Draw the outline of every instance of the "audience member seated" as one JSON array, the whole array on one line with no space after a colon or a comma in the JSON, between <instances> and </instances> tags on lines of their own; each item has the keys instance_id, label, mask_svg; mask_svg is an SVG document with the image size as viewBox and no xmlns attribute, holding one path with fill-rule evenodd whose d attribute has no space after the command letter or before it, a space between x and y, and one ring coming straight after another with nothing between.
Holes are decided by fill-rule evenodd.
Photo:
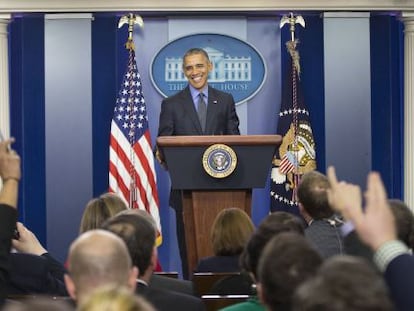
<instances>
[{"instance_id":1,"label":"audience member seated","mask_svg":"<svg viewBox=\"0 0 414 311\"><path fill-rule=\"evenodd\" d=\"M161 275L154 273L151 276L148 286L152 288L159 289L170 290L188 295L194 295L193 283L191 281L168 277L161 274ZM144 210L136 209L129 209L118 213L122 215L138 214L150 221L154 228L155 232L157 231L157 226L154 219L149 213ZM154 272L160 267L158 263L158 257L157 259L157 267Z\"/></svg>"},{"instance_id":2,"label":"audience member seated","mask_svg":"<svg viewBox=\"0 0 414 311\"><path fill-rule=\"evenodd\" d=\"M205 307L201 300L193 296L182 294L177 292L158 289L149 286L150 279L157 261L156 232L155 226L148 218L148 216L144 216L139 212L131 209L129 212L121 213L111 218L105 222L102 228L110 231L122 238L128 248L133 264L137 266L139 270L136 293L146 298L158 311L162 311L166 310L170 311L179 310L183 311L188 310L190 311L205 310Z\"/></svg>"},{"instance_id":3,"label":"audience member seated","mask_svg":"<svg viewBox=\"0 0 414 311\"><path fill-rule=\"evenodd\" d=\"M261 301L270 311L291 310L292 298L296 288L306 280L314 276L322 262L322 258L319 254L305 237L297 233L289 232L284 232L272 238L263 251L259 261L258 270L258 293Z\"/></svg>"},{"instance_id":4,"label":"audience member seated","mask_svg":"<svg viewBox=\"0 0 414 311\"><path fill-rule=\"evenodd\" d=\"M388 290L382 277L364 258L345 255L343 256L335 256L324 262L318 271L316 277L309 279L298 288L294 296L293 303L293 311L309 311L313 310L326 311L363 311L367 310L386 311L390 311L395 310L389 296Z\"/></svg>"},{"instance_id":5,"label":"audience member seated","mask_svg":"<svg viewBox=\"0 0 414 311\"><path fill-rule=\"evenodd\" d=\"M413 213L407 205L403 201L396 199L389 199L388 202L395 220L395 223L397 231L397 235L398 239L406 244L409 249L414 250L414 217Z\"/></svg>"},{"instance_id":6,"label":"audience member seated","mask_svg":"<svg viewBox=\"0 0 414 311\"><path fill-rule=\"evenodd\" d=\"M285 232L293 232L302 235L304 234L304 230L302 222L297 216L289 213L280 211L281 212L275 212L267 216L259 225L257 229L253 234L247 244L241 256L241 266L244 271L250 275L251 281L249 294L253 297L247 301L222 309L228 311L251 310L264 311L265 307L261 303L256 295L256 290L257 270L259 259L266 245L273 237Z\"/></svg>"},{"instance_id":7,"label":"audience member seated","mask_svg":"<svg viewBox=\"0 0 414 311\"><path fill-rule=\"evenodd\" d=\"M114 193L109 192L101 195L100 196L89 201L84 210L82 217L79 231L82 233L94 229L99 229L105 221L120 212L124 211L129 210L127 205L118 195ZM162 267L158 261L155 271L162 271Z\"/></svg>"},{"instance_id":8,"label":"audience member seated","mask_svg":"<svg viewBox=\"0 0 414 311\"><path fill-rule=\"evenodd\" d=\"M127 209L127 206L121 198L117 195L113 193L104 193L98 197L93 199L88 202L84 210L81 220L79 232L80 234L93 229L99 229L104 222L108 219L122 211Z\"/></svg>"},{"instance_id":9,"label":"audience member seated","mask_svg":"<svg viewBox=\"0 0 414 311\"><path fill-rule=\"evenodd\" d=\"M412 252L414 245L414 215L410 209L403 201L396 199L389 199L388 203L394 218L397 231L397 235L398 239L406 244ZM358 237L357 233L354 230L354 226L347 222L342 229L342 233L344 237L345 252L350 255L354 255L365 258L372 262L373 258L373 252L367 245L362 243Z\"/></svg>"},{"instance_id":10,"label":"audience member seated","mask_svg":"<svg viewBox=\"0 0 414 311\"><path fill-rule=\"evenodd\" d=\"M316 171L312 171L304 174L298 187L297 193L299 204L299 211L309 226L305 230L305 236L317 250L323 258L327 258L331 256L344 253L344 249L342 237L339 228L343 223L334 217L334 212L329 205L327 194L327 190L329 187L329 182L326 176Z\"/></svg>"},{"instance_id":11,"label":"audience member seated","mask_svg":"<svg viewBox=\"0 0 414 311\"><path fill-rule=\"evenodd\" d=\"M6 295L5 286L8 282L9 266L9 258L12 238L15 227L16 227L17 215L18 186L21 175L20 164L20 157L11 149L10 145L15 141L12 137L11 139L0 141L0 175L3 185L0 191L0 305L4 304L4 299Z\"/></svg>"},{"instance_id":12,"label":"audience member seated","mask_svg":"<svg viewBox=\"0 0 414 311\"><path fill-rule=\"evenodd\" d=\"M388 203L386 191L379 174L375 172L369 173L367 181L367 189L364 195L366 208L362 209L362 201L361 190L359 186L343 182L338 182L334 167L328 167L328 176L331 186L328 192L329 201L331 205L337 212L341 213L346 220L352 223L360 239L370 247L374 253L373 259L378 268L384 273L385 280L390 290L392 300L399 311L412 310L414 303L414 296L411 289L414 288L414 258L409 251L408 247L397 238L396 222Z\"/></svg>"},{"instance_id":13,"label":"audience member seated","mask_svg":"<svg viewBox=\"0 0 414 311\"><path fill-rule=\"evenodd\" d=\"M241 270L239 264L239 257L252 234L254 230L254 226L249 216L242 210L238 208L228 208L221 211L214 220L211 230L211 239L214 255L210 257L202 258L199 262L194 272L238 272Z\"/></svg>"},{"instance_id":14,"label":"audience member seated","mask_svg":"<svg viewBox=\"0 0 414 311\"><path fill-rule=\"evenodd\" d=\"M12 239L12 245L17 252L10 254L10 267L9 282L6 288L7 296L34 294L45 294L57 296L68 296L64 282L64 275L67 271L60 262L51 256L41 244L35 235L21 223L17 223L18 238Z\"/></svg>"},{"instance_id":15,"label":"audience member seated","mask_svg":"<svg viewBox=\"0 0 414 311\"><path fill-rule=\"evenodd\" d=\"M112 284L116 286L128 288L132 292L134 292L138 275L138 269L132 266L132 262L125 244L122 239L110 232L102 230L90 230L80 235L70 246L68 259L69 267L68 269L69 273L65 275L65 283L68 291L73 300L81 305L88 295L101 286Z\"/></svg>"},{"instance_id":16,"label":"audience member seated","mask_svg":"<svg viewBox=\"0 0 414 311\"><path fill-rule=\"evenodd\" d=\"M154 307L142 297L136 295L124 287L119 287L111 285L101 287L96 290L78 307L77 311L155 311Z\"/></svg>"}]
</instances>

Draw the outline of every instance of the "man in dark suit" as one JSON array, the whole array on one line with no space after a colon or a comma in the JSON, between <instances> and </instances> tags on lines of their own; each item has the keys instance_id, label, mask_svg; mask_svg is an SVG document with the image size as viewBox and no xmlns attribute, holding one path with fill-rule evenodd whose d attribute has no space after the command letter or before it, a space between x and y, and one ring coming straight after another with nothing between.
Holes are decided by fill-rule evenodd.
<instances>
[{"instance_id":1,"label":"man in dark suit","mask_svg":"<svg viewBox=\"0 0 414 311\"><path fill-rule=\"evenodd\" d=\"M52 256L42 245L33 233L21 223L17 223L17 229L19 233L19 239L13 239L12 243L13 247L17 252L10 254L10 261L9 282L6 288L8 295L35 294L46 294L58 296L68 296L64 282L64 274L67 272L63 265Z\"/></svg>"},{"instance_id":2,"label":"man in dark suit","mask_svg":"<svg viewBox=\"0 0 414 311\"><path fill-rule=\"evenodd\" d=\"M334 217L334 213L329 204L327 194L327 189L329 189L329 182L326 176L316 171L312 171L303 175L297 191L299 203L299 209L301 214L304 218L308 225L305 231L305 236L314 246L323 258L327 258L344 252L343 241L339 228L343 222Z\"/></svg>"},{"instance_id":3,"label":"man in dark suit","mask_svg":"<svg viewBox=\"0 0 414 311\"><path fill-rule=\"evenodd\" d=\"M208 86L208 74L214 68L207 54L203 49L197 48L192 48L186 52L183 58L183 71L188 81L188 85L185 89L170 97L163 100L160 114L158 136L193 135L239 135L239 119L236 112L234 99L231 94L220 91ZM177 236L182 264L184 277L188 279L188 269L182 209L181 191L172 191L170 198L170 206L175 209L177 225ZM162 155L157 152L157 157L161 164L164 164Z\"/></svg>"},{"instance_id":4,"label":"man in dark suit","mask_svg":"<svg viewBox=\"0 0 414 311\"><path fill-rule=\"evenodd\" d=\"M108 230L117 235L125 241L133 263L139 270L136 293L144 297L159 311L167 310L170 311L178 310L183 311L187 310L190 311L204 310L205 307L202 301L196 297L179 293L172 290L164 290L153 287L150 282L157 260L157 249L155 244L156 236L156 230L154 226L148 218L138 213L121 213L107 220L103 225L103 229Z\"/></svg>"}]
</instances>

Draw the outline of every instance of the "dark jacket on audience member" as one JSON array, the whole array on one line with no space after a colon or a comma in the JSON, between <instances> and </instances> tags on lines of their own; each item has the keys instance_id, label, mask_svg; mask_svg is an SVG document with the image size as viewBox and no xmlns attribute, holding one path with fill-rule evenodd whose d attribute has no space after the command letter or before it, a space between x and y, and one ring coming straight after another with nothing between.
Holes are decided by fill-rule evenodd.
<instances>
[{"instance_id":1,"label":"dark jacket on audience member","mask_svg":"<svg viewBox=\"0 0 414 311\"><path fill-rule=\"evenodd\" d=\"M172 278L170 277L153 274L151 277L149 285L150 288L166 290L177 292L188 295L194 295L194 291L192 282L191 281Z\"/></svg>"},{"instance_id":2,"label":"dark jacket on audience member","mask_svg":"<svg viewBox=\"0 0 414 311\"><path fill-rule=\"evenodd\" d=\"M319 219L321 220L313 220L305 230L306 239L312 243L320 255L325 259L335 255L342 254L344 253L343 239L340 230L340 225L331 222L331 220Z\"/></svg>"},{"instance_id":3,"label":"dark jacket on audience member","mask_svg":"<svg viewBox=\"0 0 414 311\"><path fill-rule=\"evenodd\" d=\"M4 301L6 295L5 286L8 281L9 261L11 242L13 234L17 219L17 211L16 209L5 204L0 204L0 306Z\"/></svg>"},{"instance_id":4,"label":"dark jacket on audience member","mask_svg":"<svg viewBox=\"0 0 414 311\"><path fill-rule=\"evenodd\" d=\"M200 259L200 260L194 272L240 272L241 270L239 266L239 254L234 256L213 256Z\"/></svg>"},{"instance_id":5,"label":"dark jacket on audience member","mask_svg":"<svg viewBox=\"0 0 414 311\"><path fill-rule=\"evenodd\" d=\"M18 253L10 253L10 278L8 283L6 289L8 295L37 294L45 294L57 296L68 296L63 277L66 271L62 264L52 257L50 254L46 253L40 256L30 254Z\"/></svg>"},{"instance_id":6,"label":"dark jacket on audience member","mask_svg":"<svg viewBox=\"0 0 414 311\"><path fill-rule=\"evenodd\" d=\"M390 290L391 297L398 311L409 311L413 310L414 302L413 287L414 289L414 259L413 255L409 254L403 254L394 258L388 265L384 273L385 280Z\"/></svg>"},{"instance_id":7,"label":"dark jacket on audience member","mask_svg":"<svg viewBox=\"0 0 414 311\"><path fill-rule=\"evenodd\" d=\"M136 293L144 297L155 307L157 311L192 311L205 310L205 306L201 299L197 298L193 296L182 294L177 292L158 289L152 288L139 281L137 283Z\"/></svg>"}]
</instances>

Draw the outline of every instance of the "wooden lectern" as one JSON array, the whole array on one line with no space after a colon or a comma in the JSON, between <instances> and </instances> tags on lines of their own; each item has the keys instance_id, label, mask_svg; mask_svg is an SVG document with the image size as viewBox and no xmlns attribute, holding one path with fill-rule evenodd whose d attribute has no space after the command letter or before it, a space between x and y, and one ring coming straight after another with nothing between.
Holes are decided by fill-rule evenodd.
<instances>
[{"instance_id":1,"label":"wooden lectern","mask_svg":"<svg viewBox=\"0 0 414 311\"><path fill-rule=\"evenodd\" d=\"M282 139L280 135L224 135L222 136L163 136L157 138L157 145L162 153L168 167L173 189L182 190L183 212L189 269L190 276L200 258L213 255L212 247L210 239L210 230L216 216L221 210L231 207L239 207L251 215L251 204L252 188L264 188L273 156ZM229 176L222 178L216 178L209 175L203 167L203 155L207 148L214 144L223 144L229 146L235 153L237 157L237 166Z\"/></svg>"}]
</instances>

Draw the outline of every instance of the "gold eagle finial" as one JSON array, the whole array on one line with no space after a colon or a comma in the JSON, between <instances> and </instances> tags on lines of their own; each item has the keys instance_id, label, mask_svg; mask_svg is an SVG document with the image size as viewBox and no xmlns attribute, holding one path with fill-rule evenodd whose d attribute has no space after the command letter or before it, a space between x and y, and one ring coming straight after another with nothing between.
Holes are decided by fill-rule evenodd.
<instances>
[{"instance_id":1,"label":"gold eagle finial","mask_svg":"<svg viewBox=\"0 0 414 311\"><path fill-rule=\"evenodd\" d=\"M128 40L126 44L126 48L129 49L134 49L133 37L134 25L138 25L142 28L144 24L142 17L138 15L131 13L127 14L129 15L125 15L121 17L118 24L118 28L120 28L127 23L128 27Z\"/></svg>"},{"instance_id":2,"label":"gold eagle finial","mask_svg":"<svg viewBox=\"0 0 414 311\"><path fill-rule=\"evenodd\" d=\"M289 24L290 25L291 41L295 41L295 24L300 24L304 29L305 27L305 22L302 16L300 15L294 16L292 12L289 15L289 16L284 15L281 19L280 24L280 28L282 28L285 24Z\"/></svg>"}]
</instances>

